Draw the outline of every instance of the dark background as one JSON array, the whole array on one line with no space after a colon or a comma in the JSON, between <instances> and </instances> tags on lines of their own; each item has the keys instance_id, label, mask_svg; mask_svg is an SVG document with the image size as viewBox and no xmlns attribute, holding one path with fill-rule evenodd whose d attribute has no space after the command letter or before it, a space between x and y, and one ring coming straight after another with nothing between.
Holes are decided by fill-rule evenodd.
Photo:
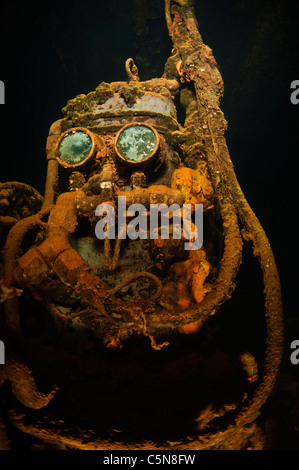
<instances>
[{"instance_id":1,"label":"dark background","mask_svg":"<svg viewBox=\"0 0 299 470\"><path fill-rule=\"evenodd\" d=\"M297 226L298 142L299 105L290 104L291 82L299 78L298 53L299 37L298 28L299 0L228 0L196 0L196 15L204 42L212 48L225 84L225 94L221 105L228 122L227 142L238 179L251 206L260 220L268 236L275 255L281 279L285 314L285 354L273 413L285 431L285 437L276 439L276 448L285 448L290 437L293 447L299 440L299 424L298 385L299 365L295 366L289 362L291 340L299 339L299 315L297 303L298 263ZM6 104L0 107L1 126L0 143L1 160L0 181L19 181L29 184L43 193L46 174L45 147L48 131L52 122L62 117L61 108L74 96L94 90L99 83L126 79L124 64L127 58L132 57L139 68L140 80L161 76L172 47L164 18L163 0L112 0L106 1L80 0L51 1L43 0L19 3L2 1L0 8L1 22L1 47L0 78L6 85ZM294 408L298 415L294 419Z\"/></svg>"}]
</instances>

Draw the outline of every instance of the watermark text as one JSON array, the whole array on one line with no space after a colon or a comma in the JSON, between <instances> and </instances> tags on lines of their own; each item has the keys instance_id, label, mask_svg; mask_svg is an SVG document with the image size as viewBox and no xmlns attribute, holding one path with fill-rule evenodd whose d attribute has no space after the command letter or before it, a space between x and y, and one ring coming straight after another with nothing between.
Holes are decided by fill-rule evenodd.
<instances>
[{"instance_id":1,"label":"watermark text","mask_svg":"<svg viewBox=\"0 0 299 470\"><path fill-rule=\"evenodd\" d=\"M5 87L4 82L0 80L0 104L5 104Z\"/></svg>"},{"instance_id":2,"label":"watermark text","mask_svg":"<svg viewBox=\"0 0 299 470\"><path fill-rule=\"evenodd\" d=\"M0 340L0 365L3 364L5 364L5 349L4 342Z\"/></svg>"},{"instance_id":3,"label":"watermark text","mask_svg":"<svg viewBox=\"0 0 299 470\"><path fill-rule=\"evenodd\" d=\"M293 81L292 82L290 88L294 90L291 94L290 97L291 103L295 105L297 105L299 102L299 80L295 80Z\"/></svg>"},{"instance_id":4,"label":"watermark text","mask_svg":"<svg viewBox=\"0 0 299 470\"><path fill-rule=\"evenodd\" d=\"M182 208L179 204L174 203L169 206L166 204L150 204L150 211L142 204L132 204L127 208L125 196L118 196L117 211L111 202L102 203L96 207L95 215L101 219L96 223L95 231L96 237L101 240L107 238L111 240L116 239L126 239L127 237L133 240L150 238L151 239L170 239L168 238L179 239L184 238L184 250L198 250L202 247L203 241L203 204L183 204ZM172 220L172 233L170 236L170 220ZM117 212L117 225L116 222L116 213Z\"/></svg>"},{"instance_id":5,"label":"watermark text","mask_svg":"<svg viewBox=\"0 0 299 470\"><path fill-rule=\"evenodd\" d=\"M294 350L291 354L290 357L291 363L294 365L298 365L299 363L299 340L293 340L290 347Z\"/></svg>"}]
</instances>

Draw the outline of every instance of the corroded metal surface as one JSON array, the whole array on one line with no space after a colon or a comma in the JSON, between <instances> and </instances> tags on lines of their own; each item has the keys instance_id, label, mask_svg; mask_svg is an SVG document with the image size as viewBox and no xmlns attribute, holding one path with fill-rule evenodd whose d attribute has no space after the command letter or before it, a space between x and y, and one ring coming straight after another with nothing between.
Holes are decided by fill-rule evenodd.
<instances>
[{"instance_id":1,"label":"corroded metal surface","mask_svg":"<svg viewBox=\"0 0 299 470\"><path fill-rule=\"evenodd\" d=\"M282 315L279 280L271 248L262 227L249 206L236 179L224 137L226 123L219 106L223 83L211 50L203 42L198 32L191 1L165 1L165 3L167 23L174 47L162 78L141 82L133 59L126 61L128 82L101 83L94 92L71 99L63 110L65 116L51 126L46 146L48 169L44 200L27 214L23 213L9 231L3 253L2 298L8 359L1 376L4 392L7 383L11 383L10 402L4 414L9 425L43 441L45 447L57 444L76 449L258 449L263 447L263 434L255 421L273 386L280 362L282 343ZM184 236L177 240L173 235L174 225L170 216L170 236L166 239L160 236L156 239L95 239L96 207L106 204L112 206L119 224L118 199L126 197L126 209L132 204L143 204L149 221L151 204L177 204L182 212L183 204L189 204L194 212L196 204L203 204L205 237L201 249L184 251ZM233 346L232 333L234 327L246 337L247 317L242 326L230 311L222 316L222 311L237 288L243 248L249 240L253 245L253 252L262 266L265 301L264 325L254 318L262 331L263 349L251 338ZM152 128L157 136L157 145L152 155L137 167L121 160L115 148L120 129L135 123ZM59 143L66 134L78 129L91 136L92 149L87 159L78 165L64 164L59 157ZM178 123L173 100L178 93L186 111L184 126ZM3 447L9 446L5 430L1 424ZM133 217L128 213L125 221L128 227Z\"/></svg>"}]
</instances>

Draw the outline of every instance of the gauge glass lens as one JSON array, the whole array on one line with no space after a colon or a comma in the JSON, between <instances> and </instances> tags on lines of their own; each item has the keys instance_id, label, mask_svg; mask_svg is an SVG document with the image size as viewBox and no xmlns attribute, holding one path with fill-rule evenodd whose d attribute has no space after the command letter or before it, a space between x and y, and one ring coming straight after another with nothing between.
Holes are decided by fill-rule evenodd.
<instances>
[{"instance_id":1,"label":"gauge glass lens","mask_svg":"<svg viewBox=\"0 0 299 470\"><path fill-rule=\"evenodd\" d=\"M117 148L122 157L130 161L134 162L138 162L143 160L150 156L154 150L156 146L157 142L157 138L154 132L148 127L140 125L134 125L126 128L120 133L117 142Z\"/></svg>"},{"instance_id":2,"label":"gauge glass lens","mask_svg":"<svg viewBox=\"0 0 299 470\"><path fill-rule=\"evenodd\" d=\"M91 139L88 134L83 131L73 131L63 137L60 143L58 148L60 152L59 158L67 164L72 165L80 163L84 161L87 157L92 147L92 143Z\"/></svg>"}]
</instances>

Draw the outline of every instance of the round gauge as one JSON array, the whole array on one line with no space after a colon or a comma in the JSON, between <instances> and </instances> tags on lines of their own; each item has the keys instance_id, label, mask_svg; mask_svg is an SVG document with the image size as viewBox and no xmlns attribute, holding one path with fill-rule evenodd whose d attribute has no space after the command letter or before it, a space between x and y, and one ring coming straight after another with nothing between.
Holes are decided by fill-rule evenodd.
<instances>
[{"instance_id":1,"label":"round gauge","mask_svg":"<svg viewBox=\"0 0 299 470\"><path fill-rule=\"evenodd\" d=\"M133 163L142 161L150 157L157 150L158 144L158 136L150 127L140 124L134 124L125 127L118 135L116 143L118 154L125 160Z\"/></svg>"},{"instance_id":2,"label":"round gauge","mask_svg":"<svg viewBox=\"0 0 299 470\"><path fill-rule=\"evenodd\" d=\"M76 165L80 164L86 160L90 153L93 146L93 143L91 137L85 131L81 130L72 130L65 134L60 141L58 147L59 153L59 159L63 162L68 165Z\"/></svg>"}]
</instances>

